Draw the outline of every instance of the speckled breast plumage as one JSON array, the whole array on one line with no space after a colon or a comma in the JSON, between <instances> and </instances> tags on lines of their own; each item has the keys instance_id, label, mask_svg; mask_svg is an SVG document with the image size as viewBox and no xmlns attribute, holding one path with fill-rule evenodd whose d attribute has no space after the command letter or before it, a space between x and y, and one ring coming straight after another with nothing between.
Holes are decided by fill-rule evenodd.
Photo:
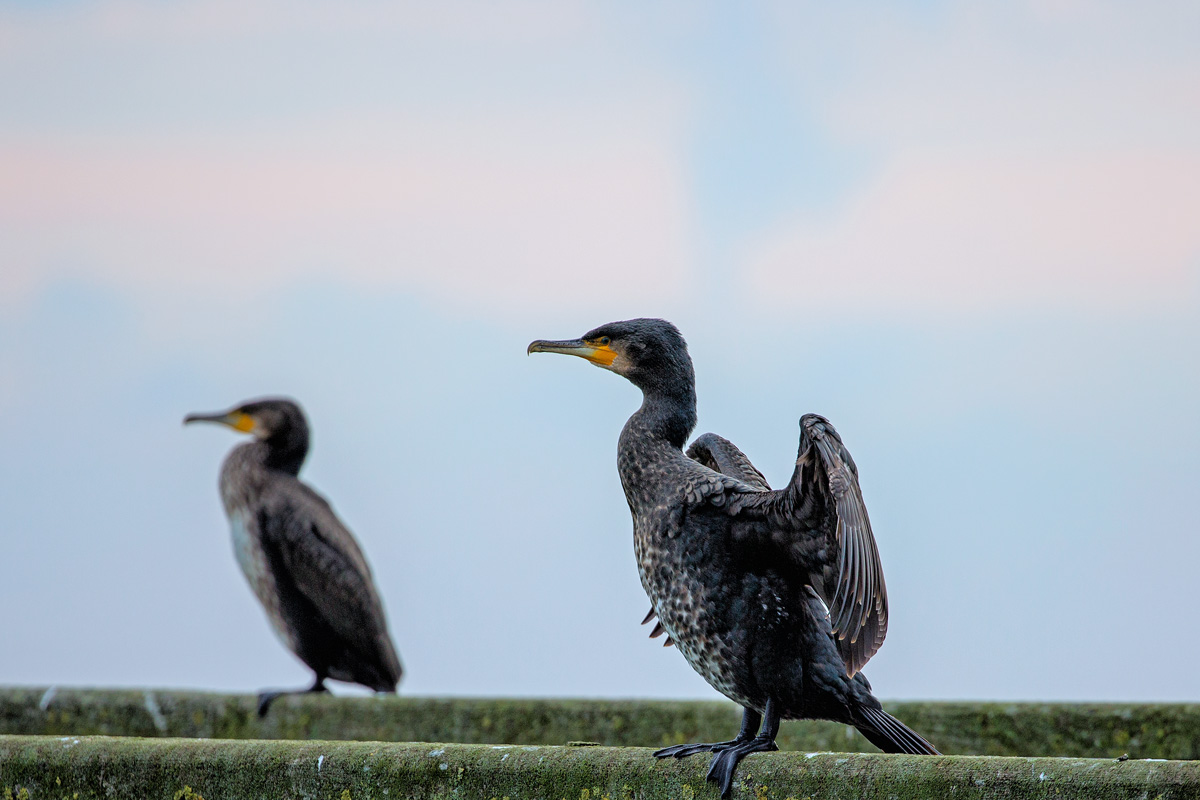
<instances>
[{"instance_id":1,"label":"speckled breast plumage","mask_svg":"<svg viewBox=\"0 0 1200 800\"><path fill-rule=\"evenodd\" d=\"M729 641L727 633L716 629L705 610L710 604L709 593L702 580L681 564L672 542L663 539L652 530L640 529L635 518L635 549L641 581L661 624L691 667L719 692L743 706L759 705L740 691L734 678L733 643Z\"/></svg>"},{"instance_id":2,"label":"speckled breast plumage","mask_svg":"<svg viewBox=\"0 0 1200 800\"><path fill-rule=\"evenodd\" d=\"M703 562L684 563L688 547L687 532L671 538L663 524L670 516L667 509L681 501L673 474L686 467L681 460L687 458L680 452L648 452L642 448L629 448L619 458L619 467L634 522L634 543L640 578L660 623L691 667L718 691L743 706L758 707L763 702L747 696L736 680L735 665L744 659L739 651L744 648L745 630L731 630L712 615L712 576Z\"/></svg>"}]
</instances>

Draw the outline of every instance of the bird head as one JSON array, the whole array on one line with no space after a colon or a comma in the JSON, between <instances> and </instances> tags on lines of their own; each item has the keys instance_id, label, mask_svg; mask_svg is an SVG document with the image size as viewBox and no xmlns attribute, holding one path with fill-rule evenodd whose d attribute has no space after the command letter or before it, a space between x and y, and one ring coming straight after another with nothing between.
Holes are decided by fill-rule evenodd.
<instances>
[{"instance_id":1,"label":"bird head","mask_svg":"<svg viewBox=\"0 0 1200 800\"><path fill-rule=\"evenodd\" d=\"M676 327L665 319L640 318L605 324L590 331L577 340L536 340L528 346L527 353L541 352L566 354L581 357L593 364L621 375L645 391L659 390L666 391L685 389L690 392L694 384L694 372L685 341Z\"/></svg>"},{"instance_id":2,"label":"bird head","mask_svg":"<svg viewBox=\"0 0 1200 800\"><path fill-rule=\"evenodd\" d=\"M309 445L309 430L306 418L300 406L290 399L275 397L248 401L230 410L213 413L193 413L185 417L184 424L196 422L209 422L222 424L241 432L250 434L265 445L265 463L270 467L297 475L306 456Z\"/></svg>"},{"instance_id":3,"label":"bird head","mask_svg":"<svg viewBox=\"0 0 1200 800\"><path fill-rule=\"evenodd\" d=\"M193 413L185 417L184 424L196 422L209 422L222 424L265 441L291 436L302 431L307 439L307 424L303 411L297 403L287 398L263 398L245 402L230 410L213 413Z\"/></svg>"}]
</instances>

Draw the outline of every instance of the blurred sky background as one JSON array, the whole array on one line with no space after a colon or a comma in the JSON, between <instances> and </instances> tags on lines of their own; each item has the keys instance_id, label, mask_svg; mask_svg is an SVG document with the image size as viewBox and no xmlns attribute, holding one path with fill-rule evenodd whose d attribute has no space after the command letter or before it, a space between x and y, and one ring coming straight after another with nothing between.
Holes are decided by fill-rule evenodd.
<instances>
[{"instance_id":1,"label":"blurred sky background","mask_svg":"<svg viewBox=\"0 0 1200 800\"><path fill-rule=\"evenodd\" d=\"M777 486L790 475L802 412L828 415L858 460L893 607L888 641L866 671L882 698L1197 700L1200 431L1200 8L1195 2L765 3L504 2L354 3L123 0L0 4L0 684L163 685L245 691L307 683L309 672L276 641L235 564L215 484L221 460L239 438L226 429L181 427L183 415L277 392L300 399L315 430L305 477L326 495L363 544L384 597L412 694L716 697L675 651L647 639L629 519L615 467L615 438L641 397L629 383L574 359L524 356L530 339L574 337L608 320L661 315L680 325L697 365L700 427L734 439Z\"/></svg>"}]
</instances>

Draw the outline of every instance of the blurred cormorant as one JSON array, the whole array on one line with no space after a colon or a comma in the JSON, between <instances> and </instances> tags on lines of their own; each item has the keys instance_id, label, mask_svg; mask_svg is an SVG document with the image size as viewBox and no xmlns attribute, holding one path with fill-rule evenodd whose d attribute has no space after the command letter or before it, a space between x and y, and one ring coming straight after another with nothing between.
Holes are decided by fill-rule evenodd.
<instances>
[{"instance_id":1,"label":"blurred cormorant","mask_svg":"<svg viewBox=\"0 0 1200 800\"><path fill-rule=\"evenodd\" d=\"M245 403L227 412L188 415L183 422L216 422L253 436L254 440L235 447L224 461L220 476L220 493L230 523L236 559L277 635L316 675L312 687L293 691L262 691L258 697L258 716L265 716L271 703L281 695L328 691L323 682L328 678L361 684L379 692L394 692L403 671L387 629L383 607L368 565L356 540L323 498L297 477L309 447L309 428L299 404L285 398L266 398Z\"/></svg>"},{"instance_id":2,"label":"blurred cormorant","mask_svg":"<svg viewBox=\"0 0 1200 800\"><path fill-rule=\"evenodd\" d=\"M572 341L533 341L526 351L571 354L625 377L643 391L643 403L622 428L618 445L618 469L634 524L635 551L642 583L658 622L653 636L664 630L692 667L715 688L745 709L740 733L730 742L672 746L655 752L658 757L714 752L708 775L728 797L737 763L749 753L773 750L781 718L824 718L852 725L884 752L938 754L931 744L882 709L860 670L883 643L887 625L887 599L881 566L858 483L856 466L830 422L814 413L801 417L799 452L790 484L774 492L737 446L714 434L701 435L684 454L683 447L696 422L695 379L685 341L672 323L657 319L637 319L603 325Z\"/></svg>"}]
</instances>

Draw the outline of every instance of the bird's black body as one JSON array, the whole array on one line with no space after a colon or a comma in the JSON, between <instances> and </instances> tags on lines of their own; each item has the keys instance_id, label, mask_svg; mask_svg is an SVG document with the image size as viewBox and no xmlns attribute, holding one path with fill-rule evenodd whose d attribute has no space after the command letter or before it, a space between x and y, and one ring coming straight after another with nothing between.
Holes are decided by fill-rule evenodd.
<instances>
[{"instance_id":1,"label":"bird's black body","mask_svg":"<svg viewBox=\"0 0 1200 800\"><path fill-rule=\"evenodd\" d=\"M387 631L383 607L365 559L354 537L336 516L327 501L296 477L308 451L308 427L300 407L290 400L270 399L245 404L232 411L209 415L190 415L186 421L214 421L254 434L256 438L233 449L221 467L220 488L239 564L278 637L314 672L314 685L306 691L323 691L326 678L361 684L380 692L394 692L403 671ZM265 715L271 702L286 691L260 693L259 714Z\"/></svg>"},{"instance_id":2,"label":"bird's black body","mask_svg":"<svg viewBox=\"0 0 1200 800\"><path fill-rule=\"evenodd\" d=\"M888 752L937 753L930 744L883 711L859 669L881 645L886 629L886 593L875 547L858 488L856 468L828 420L815 415L804 416L797 466L788 487L776 492L733 444L710 433L698 438L686 454L682 449L696 422L694 376L686 345L674 326L662 320L632 320L598 327L579 340L532 343L529 350L578 355L628 378L643 391L643 403L623 427L618 444L618 468L634 525L635 550L642 584L652 602L652 614L693 668L715 688L747 710L742 732L733 742L667 748L657 754L683 756L702 751L716 752L710 774L727 795L736 763L747 753L775 749L774 738L781 718L825 718L857 726L871 742ZM765 716L762 733L754 735Z\"/></svg>"}]
</instances>

